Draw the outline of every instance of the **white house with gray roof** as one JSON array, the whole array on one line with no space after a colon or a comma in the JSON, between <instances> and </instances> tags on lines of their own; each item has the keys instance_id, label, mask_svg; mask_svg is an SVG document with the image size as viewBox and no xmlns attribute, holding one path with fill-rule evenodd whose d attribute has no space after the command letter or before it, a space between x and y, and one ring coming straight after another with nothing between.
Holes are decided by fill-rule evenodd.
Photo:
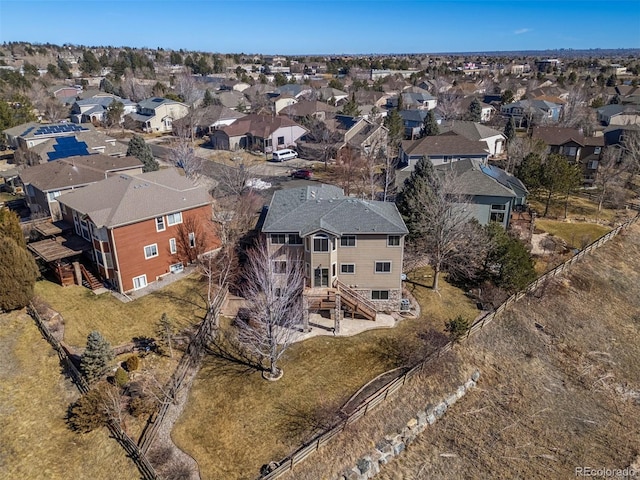
<instances>
[{"instance_id":1,"label":"white house with gray roof","mask_svg":"<svg viewBox=\"0 0 640 480\"><path fill-rule=\"evenodd\" d=\"M374 312L385 310L396 311L400 308L404 239L408 231L395 205L389 202L369 201L345 196L342 189L331 185L319 184L313 186L281 190L275 193L269 206L262 229L274 261L284 261L288 251L292 250L303 258L307 289L313 294L330 291L342 296L343 306L348 306L349 298L355 303L360 300L363 306L370 305Z\"/></svg>"},{"instance_id":2,"label":"white house with gray roof","mask_svg":"<svg viewBox=\"0 0 640 480\"><path fill-rule=\"evenodd\" d=\"M133 120L139 123L143 131L150 133L155 132L168 132L172 131L172 122L186 116L189 114L189 108L186 104L165 98L153 97L142 101L138 103L136 112L127 115Z\"/></svg>"}]
</instances>

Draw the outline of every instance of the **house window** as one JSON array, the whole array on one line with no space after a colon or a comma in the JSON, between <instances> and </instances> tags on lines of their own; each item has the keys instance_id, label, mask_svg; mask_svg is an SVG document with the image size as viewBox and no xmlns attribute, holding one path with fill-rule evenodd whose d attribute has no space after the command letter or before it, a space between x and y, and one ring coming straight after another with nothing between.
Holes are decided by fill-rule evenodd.
<instances>
[{"instance_id":1,"label":"house window","mask_svg":"<svg viewBox=\"0 0 640 480\"><path fill-rule=\"evenodd\" d=\"M335 277L337 273L336 263L333 263L332 266L332 276Z\"/></svg>"},{"instance_id":2,"label":"house window","mask_svg":"<svg viewBox=\"0 0 640 480\"><path fill-rule=\"evenodd\" d=\"M387 245L390 246L400 246L400 242L401 238L399 235L391 235L389 236L388 237L388 241Z\"/></svg>"},{"instance_id":3,"label":"house window","mask_svg":"<svg viewBox=\"0 0 640 480\"><path fill-rule=\"evenodd\" d=\"M175 212L177 213L168 214L167 217L167 223L170 227L171 226L182 223L182 216L181 212Z\"/></svg>"},{"instance_id":4,"label":"house window","mask_svg":"<svg viewBox=\"0 0 640 480\"><path fill-rule=\"evenodd\" d=\"M340 269L341 267L341 274L355 274L355 264L348 264L342 263Z\"/></svg>"},{"instance_id":5,"label":"house window","mask_svg":"<svg viewBox=\"0 0 640 480\"><path fill-rule=\"evenodd\" d=\"M269 138L265 140L265 146L267 147L271 147L272 145L272 140L273 139Z\"/></svg>"},{"instance_id":6,"label":"house window","mask_svg":"<svg viewBox=\"0 0 640 480\"><path fill-rule=\"evenodd\" d=\"M577 150L577 148L575 147L568 147L566 150L566 155L569 156L573 157L576 156Z\"/></svg>"},{"instance_id":7,"label":"house window","mask_svg":"<svg viewBox=\"0 0 640 480\"><path fill-rule=\"evenodd\" d=\"M140 275L142 276L134 277L133 280L134 290L137 290L143 288L147 286L147 282L146 275Z\"/></svg>"},{"instance_id":8,"label":"house window","mask_svg":"<svg viewBox=\"0 0 640 480\"><path fill-rule=\"evenodd\" d=\"M285 261L273 261L273 265L274 273L278 274L282 274L286 273L287 267L287 262Z\"/></svg>"},{"instance_id":9,"label":"house window","mask_svg":"<svg viewBox=\"0 0 640 480\"><path fill-rule=\"evenodd\" d=\"M341 247L355 247L356 245L356 236L354 235L345 235L340 238L340 243Z\"/></svg>"},{"instance_id":10,"label":"house window","mask_svg":"<svg viewBox=\"0 0 640 480\"><path fill-rule=\"evenodd\" d=\"M371 299L374 300L388 300L389 298L389 291L387 290L372 290L371 293Z\"/></svg>"},{"instance_id":11,"label":"house window","mask_svg":"<svg viewBox=\"0 0 640 480\"><path fill-rule=\"evenodd\" d=\"M154 244L146 246L144 248L145 259L153 258L158 256L158 251L157 244Z\"/></svg>"},{"instance_id":12,"label":"house window","mask_svg":"<svg viewBox=\"0 0 640 480\"><path fill-rule=\"evenodd\" d=\"M170 240L169 238L170 253L172 254L176 254L177 252L177 247L176 240L175 238L171 238Z\"/></svg>"},{"instance_id":13,"label":"house window","mask_svg":"<svg viewBox=\"0 0 640 480\"><path fill-rule=\"evenodd\" d=\"M320 236L315 236L313 239L313 251L316 252L328 252L329 250L329 238L326 236L322 235Z\"/></svg>"},{"instance_id":14,"label":"house window","mask_svg":"<svg viewBox=\"0 0 640 480\"><path fill-rule=\"evenodd\" d=\"M302 245L303 243L302 238L297 234L289 234L288 237L288 243L291 245Z\"/></svg>"},{"instance_id":15,"label":"house window","mask_svg":"<svg viewBox=\"0 0 640 480\"><path fill-rule=\"evenodd\" d=\"M286 235L284 234L271 234L271 243L274 244L285 244L286 240Z\"/></svg>"},{"instance_id":16,"label":"house window","mask_svg":"<svg viewBox=\"0 0 640 480\"><path fill-rule=\"evenodd\" d=\"M389 261L378 261L376 262L375 263L375 273L390 273L391 271L391 262Z\"/></svg>"},{"instance_id":17,"label":"house window","mask_svg":"<svg viewBox=\"0 0 640 480\"><path fill-rule=\"evenodd\" d=\"M180 262L175 264L170 265L170 272L173 273L178 273L183 271L184 269L184 267L182 263Z\"/></svg>"},{"instance_id":18,"label":"house window","mask_svg":"<svg viewBox=\"0 0 640 480\"><path fill-rule=\"evenodd\" d=\"M284 136L279 136L277 139L278 146L283 145L285 144L285 140Z\"/></svg>"},{"instance_id":19,"label":"house window","mask_svg":"<svg viewBox=\"0 0 640 480\"><path fill-rule=\"evenodd\" d=\"M194 232L190 232L188 235L189 245L190 248L195 248L196 246L196 241L195 234Z\"/></svg>"},{"instance_id":20,"label":"house window","mask_svg":"<svg viewBox=\"0 0 640 480\"><path fill-rule=\"evenodd\" d=\"M590 161L588 164L588 169L595 170L599 169L598 168L599 162L597 161Z\"/></svg>"},{"instance_id":21,"label":"house window","mask_svg":"<svg viewBox=\"0 0 640 480\"><path fill-rule=\"evenodd\" d=\"M48 200L50 201L54 201L57 197L61 195L62 192L60 191L51 191L53 192L48 192Z\"/></svg>"},{"instance_id":22,"label":"house window","mask_svg":"<svg viewBox=\"0 0 640 480\"><path fill-rule=\"evenodd\" d=\"M163 231L166 229L164 218L163 216L159 216L161 217L156 217L155 222L156 220L156 229L158 232Z\"/></svg>"},{"instance_id":23,"label":"house window","mask_svg":"<svg viewBox=\"0 0 640 480\"><path fill-rule=\"evenodd\" d=\"M500 204L491 204L490 221L494 222L504 223L505 215L506 205Z\"/></svg>"},{"instance_id":24,"label":"house window","mask_svg":"<svg viewBox=\"0 0 640 480\"><path fill-rule=\"evenodd\" d=\"M594 150L594 154L600 154L601 152L601 147L595 147Z\"/></svg>"}]
</instances>

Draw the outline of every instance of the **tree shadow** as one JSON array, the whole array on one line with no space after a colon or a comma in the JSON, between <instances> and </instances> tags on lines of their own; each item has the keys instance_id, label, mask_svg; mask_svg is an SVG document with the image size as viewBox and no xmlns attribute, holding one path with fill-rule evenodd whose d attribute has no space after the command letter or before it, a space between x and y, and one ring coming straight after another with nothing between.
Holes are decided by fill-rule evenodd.
<instances>
[{"instance_id":1,"label":"tree shadow","mask_svg":"<svg viewBox=\"0 0 640 480\"><path fill-rule=\"evenodd\" d=\"M320 433L328 430L336 425L345 418L345 414L339 410L327 404L322 400L318 398L318 402L302 405L293 405L289 403L280 402L276 404L275 409L281 417L280 426L285 433L290 437L298 438L304 441Z\"/></svg>"},{"instance_id":2,"label":"tree shadow","mask_svg":"<svg viewBox=\"0 0 640 480\"><path fill-rule=\"evenodd\" d=\"M239 376L243 376L258 372L268 371L268 369L262 365L260 361L247 353L235 340L231 333L224 331L218 331L214 339L207 344L204 349L206 356L203 360L203 364L210 370L215 373L226 375Z\"/></svg>"}]
</instances>

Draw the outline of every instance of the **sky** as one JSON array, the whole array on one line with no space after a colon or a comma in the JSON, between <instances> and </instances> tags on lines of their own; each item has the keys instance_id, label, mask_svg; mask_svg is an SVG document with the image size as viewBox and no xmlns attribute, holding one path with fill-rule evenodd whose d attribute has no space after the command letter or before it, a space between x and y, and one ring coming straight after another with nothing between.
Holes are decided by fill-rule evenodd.
<instances>
[{"instance_id":1,"label":"sky","mask_svg":"<svg viewBox=\"0 0 640 480\"><path fill-rule=\"evenodd\" d=\"M18 41L95 46L121 46L192 50L225 53L247 53L291 55L314 54L429 53L606 48L640 48L640 0L449 0L445 1L359 0L326 1L320 0L251 1L247 0L73 0L0 0L0 42Z\"/></svg>"}]
</instances>

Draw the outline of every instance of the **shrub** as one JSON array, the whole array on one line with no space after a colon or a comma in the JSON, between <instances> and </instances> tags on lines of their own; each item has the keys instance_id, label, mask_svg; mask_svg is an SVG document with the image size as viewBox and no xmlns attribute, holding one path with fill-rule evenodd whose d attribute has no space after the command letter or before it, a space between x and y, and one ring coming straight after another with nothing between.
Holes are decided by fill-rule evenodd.
<instances>
[{"instance_id":1,"label":"shrub","mask_svg":"<svg viewBox=\"0 0 640 480\"><path fill-rule=\"evenodd\" d=\"M137 417L143 417L152 415L155 412L157 405L153 398L146 396L141 396L132 399L129 404L129 411L132 416Z\"/></svg>"},{"instance_id":2,"label":"shrub","mask_svg":"<svg viewBox=\"0 0 640 480\"><path fill-rule=\"evenodd\" d=\"M79 433L87 433L105 425L108 421L108 416L105 401L106 392L108 388L114 388L102 382L82 396L74 403L69 408L67 416L67 422L70 428Z\"/></svg>"},{"instance_id":3,"label":"shrub","mask_svg":"<svg viewBox=\"0 0 640 480\"><path fill-rule=\"evenodd\" d=\"M139 369L140 367L140 361L139 357L135 354L127 358L125 365L126 369L128 372L132 372Z\"/></svg>"},{"instance_id":4,"label":"shrub","mask_svg":"<svg viewBox=\"0 0 640 480\"><path fill-rule=\"evenodd\" d=\"M127 373L122 367L118 367L118 368L115 373L115 382L118 387L122 387L128 383L129 381L129 377Z\"/></svg>"},{"instance_id":5,"label":"shrub","mask_svg":"<svg viewBox=\"0 0 640 480\"><path fill-rule=\"evenodd\" d=\"M469 328L469 320L465 318L460 315L454 318L449 320L445 325L445 329L449 334L452 342L457 343L462 336L466 334Z\"/></svg>"}]
</instances>

